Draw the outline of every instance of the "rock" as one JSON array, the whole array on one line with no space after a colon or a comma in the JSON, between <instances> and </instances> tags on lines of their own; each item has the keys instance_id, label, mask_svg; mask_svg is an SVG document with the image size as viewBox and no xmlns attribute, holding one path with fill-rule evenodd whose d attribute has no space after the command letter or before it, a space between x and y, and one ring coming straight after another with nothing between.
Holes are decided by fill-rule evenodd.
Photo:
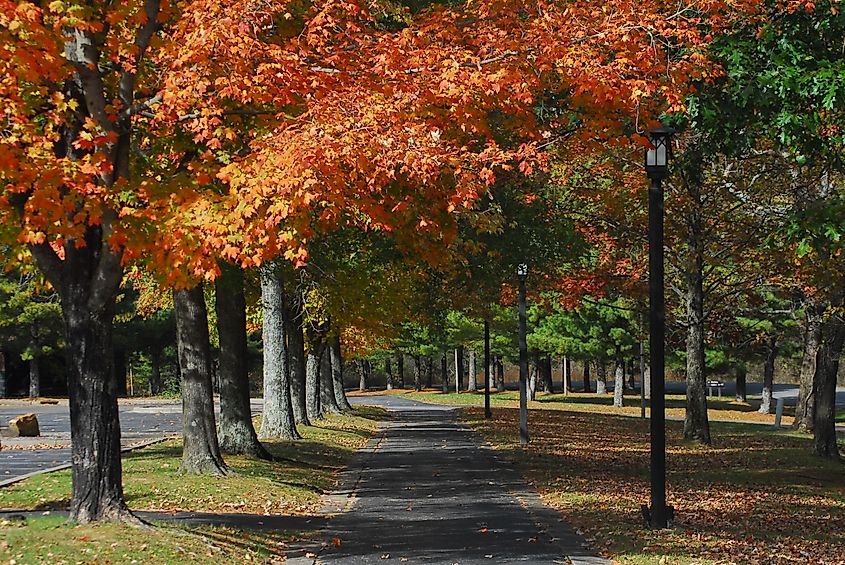
<instances>
[{"instance_id":1,"label":"rock","mask_svg":"<svg viewBox=\"0 0 845 565\"><path fill-rule=\"evenodd\" d=\"M31 413L16 417L9 421L9 426L11 431L14 436L25 437L36 437L40 436L40 432L37 418L35 414Z\"/></svg>"}]
</instances>

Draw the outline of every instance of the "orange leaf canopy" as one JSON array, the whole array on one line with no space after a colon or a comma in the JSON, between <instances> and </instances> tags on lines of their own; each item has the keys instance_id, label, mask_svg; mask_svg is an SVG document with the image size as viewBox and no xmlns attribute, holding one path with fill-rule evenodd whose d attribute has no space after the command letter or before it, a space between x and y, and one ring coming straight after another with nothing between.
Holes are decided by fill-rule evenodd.
<instances>
[{"instance_id":1,"label":"orange leaf canopy","mask_svg":"<svg viewBox=\"0 0 845 565\"><path fill-rule=\"evenodd\" d=\"M114 212L111 243L126 249L126 261L146 255L164 268L183 267L194 274L213 274L218 256L253 264L280 253L301 264L307 257L305 246L315 232L343 222L393 232L410 246L430 246L453 235L452 213L470 205L492 182L496 168L531 163L544 142L572 137L611 137L639 130L645 117L680 108L693 80L714 72L705 57L707 40L754 10L758 2L706 0L687 6L669 0L615 1L600 6L588 1L469 1L412 8L384 0L205 0L161 6L155 39L145 60L139 60L134 41L145 21L144 1L39 4L0 0L0 216L6 241L61 243L70 237L80 242L85 226L98 225L106 209ZM79 106L66 92L76 71L63 52L71 30L83 30L102 40L99 57L106 92L117 92L111 69L138 72L134 106L107 99L103 115L82 121L72 144L86 156L73 160L56 153L56 146L78 119ZM111 183L115 130L107 124L130 112L137 149L130 178ZM26 194L23 210L17 203Z\"/></svg>"}]
</instances>

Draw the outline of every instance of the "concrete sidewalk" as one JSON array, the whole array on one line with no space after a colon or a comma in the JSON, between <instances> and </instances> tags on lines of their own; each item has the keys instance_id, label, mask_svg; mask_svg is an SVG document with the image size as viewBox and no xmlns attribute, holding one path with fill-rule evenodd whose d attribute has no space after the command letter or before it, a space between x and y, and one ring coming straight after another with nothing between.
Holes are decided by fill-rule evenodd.
<instances>
[{"instance_id":1,"label":"concrete sidewalk","mask_svg":"<svg viewBox=\"0 0 845 565\"><path fill-rule=\"evenodd\" d=\"M478 435L459 423L454 408L418 403L401 397L370 397L356 399L356 403L376 404L394 411L395 415L345 475L340 491L330 498L328 511L342 512L331 520L324 536L326 545L316 562L325 565L380 563L391 560L407 563L462 565L528 563L539 565L571 562L577 564L605 564L610 562L594 556L583 539L570 528L555 511L545 506L510 464L498 457Z\"/></svg>"}]
</instances>

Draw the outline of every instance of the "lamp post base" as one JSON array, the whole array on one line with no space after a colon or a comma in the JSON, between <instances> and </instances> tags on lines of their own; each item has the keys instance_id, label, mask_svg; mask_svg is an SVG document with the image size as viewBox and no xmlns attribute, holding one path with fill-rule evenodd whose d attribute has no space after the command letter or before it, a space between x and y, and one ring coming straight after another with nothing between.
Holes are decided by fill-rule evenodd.
<instances>
[{"instance_id":1,"label":"lamp post base","mask_svg":"<svg viewBox=\"0 0 845 565\"><path fill-rule=\"evenodd\" d=\"M653 514L650 508L646 505L642 505L641 510L647 527L654 529L664 529L673 527L674 517L674 506L665 506L662 515Z\"/></svg>"}]
</instances>

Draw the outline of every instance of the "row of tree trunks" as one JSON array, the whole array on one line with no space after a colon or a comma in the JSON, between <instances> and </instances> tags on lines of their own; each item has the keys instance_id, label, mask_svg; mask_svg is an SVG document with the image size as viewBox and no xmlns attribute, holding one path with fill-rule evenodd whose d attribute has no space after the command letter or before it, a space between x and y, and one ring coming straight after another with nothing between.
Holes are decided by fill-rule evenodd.
<instances>
[{"instance_id":1,"label":"row of tree trunks","mask_svg":"<svg viewBox=\"0 0 845 565\"><path fill-rule=\"evenodd\" d=\"M351 411L352 408L345 394L343 380L343 363L340 336L336 335L330 342L329 346L330 352L331 377L333 382L333 390L335 397L336 405L343 411Z\"/></svg>"},{"instance_id":2,"label":"row of tree trunks","mask_svg":"<svg viewBox=\"0 0 845 565\"><path fill-rule=\"evenodd\" d=\"M301 296L297 293L290 293L291 299L285 301L288 308L288 315L286 316L288 353L290 361L290 384L295 422L301 425L310 425L306 403L306 362L304 330L304 307Z\"/></svg>"}]
</instances>

